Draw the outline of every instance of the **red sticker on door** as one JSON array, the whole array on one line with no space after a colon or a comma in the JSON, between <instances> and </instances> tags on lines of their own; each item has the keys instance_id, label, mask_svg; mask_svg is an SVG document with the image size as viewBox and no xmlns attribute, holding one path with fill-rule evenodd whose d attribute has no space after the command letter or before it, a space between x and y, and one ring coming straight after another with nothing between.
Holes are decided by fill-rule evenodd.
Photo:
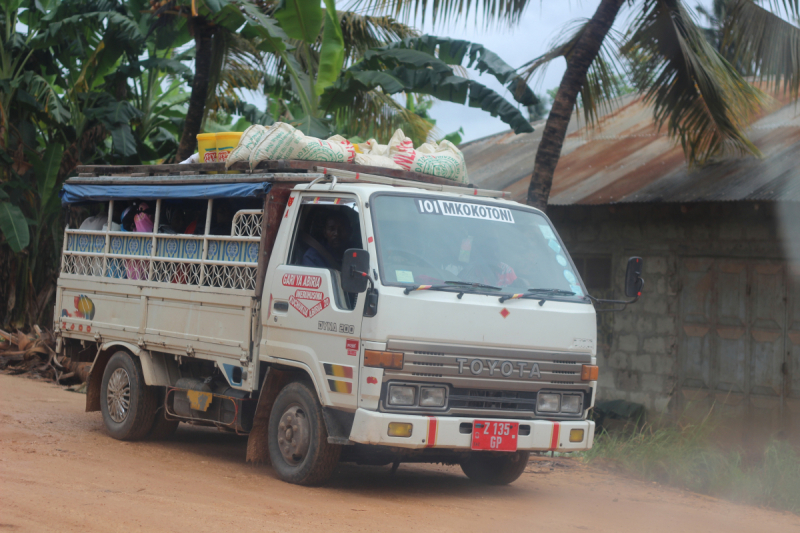
<instances>
[{"instance_id":1,"label":"red sticker on door","mask_svg":"<svg viewBox=\"0 0 800 533\"><path fill-rule=\"evenodd\" d=\"M346 339L346 348L348 356L358 356L359 342L360 341L352 339Z\"/></svg>"},{"instance_id":2,"label":"red sticker on door","mask_svg":"<svg viewBox=\"0 0 800 533\"><path fill-rule=\"evenodd\" d=\"M318 302L310 308L301 302L295 295L291 295L288 299L290 304L302 315L306 318L311 318L316 315L324 309L329 306L330 300L329 298L325 298ZM323 293L316 293L321 295Z\"/></svg>"},{"instance_id":3,"label":"red sticker on door","mask_svg":"<svg viewBox=\"0 0 800 533\"><path fill-rule=\"evenodd\" d=\"M282 284L285 286L317 289L321 286L322 278L319 276L296 274L285 274L282 278Z\"/></svg>"}]
</instances>

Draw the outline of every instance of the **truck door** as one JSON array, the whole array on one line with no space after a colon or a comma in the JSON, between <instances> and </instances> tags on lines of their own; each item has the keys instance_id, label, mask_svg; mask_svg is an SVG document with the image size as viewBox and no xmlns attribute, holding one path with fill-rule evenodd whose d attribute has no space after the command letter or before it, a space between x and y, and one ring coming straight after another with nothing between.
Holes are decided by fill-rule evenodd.
<instances>
[{"instance_id":1,"label":"truck door","mask_svg":"<svg viewBox=\"0 0 800 533\"><path fill-rule=\"evenodd\" d=\"M365 248L363 210L355 196L331 193L304 193L299 198L300 204L287 255L272 277L270 315L267 319L266 335L269 355L304 363L313 372L323 405L351 408L357 407L356 401L362 313L365 295L347 294L342 290L340 270L344 250L351 248Z\"/></svg>"}]
</instances>

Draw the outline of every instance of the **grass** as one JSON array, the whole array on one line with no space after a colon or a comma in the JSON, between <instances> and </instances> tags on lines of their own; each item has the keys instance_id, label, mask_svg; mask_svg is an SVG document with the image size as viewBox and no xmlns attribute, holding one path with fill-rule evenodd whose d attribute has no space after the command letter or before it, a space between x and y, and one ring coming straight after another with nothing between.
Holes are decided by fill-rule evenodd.
<instances>
[{"instance_id":1,"label":"grass","mask_svg":"<svg viewBox=\"0 0 800 533\"><path fill-rule=\"evenodd\" d=\"M739 502L767 506L800 514L800 458L794 448L784 441L770 440L761 453L745 455L741 449L724 449L711 440L716 424L707 419L695 424L688 423L629 425L624 429L610 432L602 431L595 436L594 447L583 456L585 460L649 481L653 481Z\"/></svg>"}]
</instances>

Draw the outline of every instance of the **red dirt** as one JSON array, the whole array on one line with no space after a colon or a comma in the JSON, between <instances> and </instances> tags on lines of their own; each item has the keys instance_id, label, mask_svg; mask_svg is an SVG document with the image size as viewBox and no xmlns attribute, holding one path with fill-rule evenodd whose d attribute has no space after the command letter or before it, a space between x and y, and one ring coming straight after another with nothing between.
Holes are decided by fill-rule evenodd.
<instances>
[{"instance_id":1,"label":"red dirt","mask_svg":"<svg viewBox=\"0 0 800 533\"><path fill-rule=\"evenodd\" d=\"M484 487L471 483L458 468L429 465L402 465L394 477L387 467L339 466L333 480L326 487L310 488L289 485L276 479L270 467L245 464L246 439L229 434L182 425L171 441L126 443L113 440L104 433L100 413L83 413L85 397L52 384L0 374L0 531L152 532L321 531L476 532L544 531L661 532L725 531L730 532L800 531L800 516L746 506L600 472L571 459L533 461L521 479L507 487Z\"/></svg>"}]
</instances>

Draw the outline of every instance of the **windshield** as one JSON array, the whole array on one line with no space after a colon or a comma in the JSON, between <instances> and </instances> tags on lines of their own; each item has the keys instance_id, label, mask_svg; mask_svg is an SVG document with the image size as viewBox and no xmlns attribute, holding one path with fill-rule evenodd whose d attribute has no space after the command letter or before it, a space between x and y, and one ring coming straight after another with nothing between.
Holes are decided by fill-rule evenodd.
<instances>
[{"instance_id":1,"label":"windshield","mask_svg":"<svg viewBox=\"0 0 800 533\"><path fill-rule=\"evenodd\" d=\"M561 292L558 296L576 299L582 297L584 292L572 265L547 219L536 212L520 209L510 209L486 203L448 200L433 197L390 195L377 195L373 200L373 215L382 281L387 284L422 285L438 285L450 282L473 283L495 287L502 293L524 293L531 289L553 289L575 293L570 295ZM480 292L493 292L489 287L483 287Z\"/></svg>"}]
</instances>

